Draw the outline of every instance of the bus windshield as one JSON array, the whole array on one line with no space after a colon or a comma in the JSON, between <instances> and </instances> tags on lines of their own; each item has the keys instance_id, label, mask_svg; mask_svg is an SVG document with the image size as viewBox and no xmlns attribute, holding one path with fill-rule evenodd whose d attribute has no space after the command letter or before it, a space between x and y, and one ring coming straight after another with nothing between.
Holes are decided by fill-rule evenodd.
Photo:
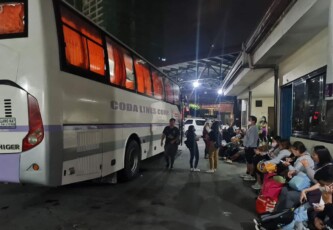
<instances>
[{"instance_id":1,"label":"bus windshield","mask_svg":"<svg viewBox=\"0 0 333 230\"><path fill-rule=\"evenodd\" d=\"M15 37L15 35L19 35L24 34L26 29L25 16L25 10L26 4L22 1L12 1L8 2L4 1L4 3L0 3L0 38L6 36Z\"/></svg>"}]
</instances>

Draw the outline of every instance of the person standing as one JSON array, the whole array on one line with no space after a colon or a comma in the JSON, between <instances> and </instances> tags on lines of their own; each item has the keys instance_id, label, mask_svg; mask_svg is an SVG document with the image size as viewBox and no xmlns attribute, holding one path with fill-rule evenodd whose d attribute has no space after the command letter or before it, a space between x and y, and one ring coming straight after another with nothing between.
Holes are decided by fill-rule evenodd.
<instances>
[{"instance_id":1,"label":"person standing","mask_svg":"<svg viewBox=\"0 0 333 230\"><path fill-rule=\"evenodd\" d=\"M195 129L193 125L190 125L188 129L186 137L187 139L187 144L190 151L190 171L199 172L200 172L200 169L197 168L199 160L199 152L198 148L197 141L199 141L199 137L195 134ZM193 160L195 159L194 166L193 164Z\"/></svg>"},{"instance_id":2,"label":"person standing","mask_svg":"<svg viewBox=\"0 0 333 230\"><path fill-rule=\"evenodd\" d=\"M210 122L207 121L204 126L202 135L205 145L205 154L204 158L207 159L208 159L209 153L209 140L208 140L210 129Z\"/></svg>"},{"instance_id":3,"label":"person standing","mask_svg":"<svg viewBox=\"0 0 333 230\"><path fill-rule=\"evenodd\" d=\"M245 148L245 156L247 164L247 173L240 176L246 181L255 181L254 172L253 159L255 155L255 149L257 148L259 139L258 130L256 126L257 120L258 119L254 116L250 116L249 119L249 127L245 135L243 140L243 144Z\"/></svg>"},{"instance_id":4,"label":"person standing","mask_svg":"<svg viewBox=\"0 0 333 230\"><path fill-rule=\"evenodd\" d=\"M163 131L161 139L161 146L163 146L163 142L165 138L166 139L164 147L165 156L166 164L166 168L168 168L172 169L173 167L174 162L175 158L178 148L180 133L179 129L175 126L175 120L176 119L172 118L169 121L169 126L166 126Z\"/></svg>"},{"instance_id":5,"label":"person standing","mask_svg":"<svg viewBox=\"0 0 333 230\"><path fill-rule=\"evenodd\" d=\"M259 126L260 128L259 134L260 140L263 143L267 143L267 126L268 124L265 116L261 116L263 117L261 118Z\"/></svg>"},{"instance_id":6,"label":"person standing","mask_svg":"<svg viewBox=\"0 0 333 230\"><path fill-rule=\"evenodd\" d=\"M209 159L210 169L207 171L205 172L209 173L213 173L217 170L218 158L219 148L221 147L222 137L220 130L220 123L217 121L215 121L212 125L211 130L209 134L208 141L209 139Z\"/></svg>"}]
</instances>

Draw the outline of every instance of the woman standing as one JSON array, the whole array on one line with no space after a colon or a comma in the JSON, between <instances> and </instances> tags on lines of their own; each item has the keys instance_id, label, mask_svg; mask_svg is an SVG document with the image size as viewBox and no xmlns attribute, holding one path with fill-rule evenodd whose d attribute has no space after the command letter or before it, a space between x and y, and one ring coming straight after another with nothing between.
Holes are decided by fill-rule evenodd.
<instances>
[{"instance_id":1,"label":"woman standing","mask_svg":"<svg viewBox=\"0 0 333 230\"><path fill-rule=\"evenodd\" d=\"M261 142L267 142L267 121L265 116L262 116L262 117L259 124L260 126L259 137Z\"/></svg>"},{"instance_id":2,"label":"woman standing","mask_svg":"<svg viewBox=\"0 0 333 230\"><path fill-rule=\"evenodd\" d=\"M210 173L214 173L217 169L218 160L218 156L219 148L221 147L222 137L220 130L220 123L217 121L215 121L212 125L211 130L209 134L208 140L209 142L209 159L210 169L207 171L205 172Z\"/></svg>"},{"instance_id":3,"label":"woman standing","mask_svg":"<svg viewBox=\"0 0 333 230\"><path fill-rule=\"evenodd\" d=\"M201 170L197 168L197 167L199 160L199 152L197 142L199 139L199 138L195 133L195 129L193 125L190 125L188 129L186 137L187 137L187 144L190 151L190 171L200 172L199 171ZM195 159L194 166L193 168L193 159Z\"/></svg>"}]
</instances>

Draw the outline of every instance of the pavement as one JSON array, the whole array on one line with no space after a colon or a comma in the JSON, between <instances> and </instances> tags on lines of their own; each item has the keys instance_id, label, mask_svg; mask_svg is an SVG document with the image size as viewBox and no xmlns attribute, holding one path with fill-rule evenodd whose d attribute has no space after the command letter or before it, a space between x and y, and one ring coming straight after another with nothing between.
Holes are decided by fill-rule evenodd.
<instances>
[{"instance_id":1,"label":"pavement","mask_svg":"<svg viewBox=\"0 0 333 230\"><path fill-rule=\"evenodd\" d=\"M203 159L204 145L202 139L199 143L200 158L199 165L201 172L189 172L189 152L184 145L180 147L180 153L175 162L174 170L166 170L163 156L157 156L143 162L140 176L132 181L114 185L85 182L54 188L41 187L32 185L0 184L0 230L90 230L170 230L236 230L241 229L250 230L255 229L252 220L255 216L255 201L256 193L250 188L251 182L243 182L238 175L245 172L245 164L238 163L230 164L219 161L218 171L214 174L204 173L208 168L208 160Z\"/></svg>"}]
</instances>

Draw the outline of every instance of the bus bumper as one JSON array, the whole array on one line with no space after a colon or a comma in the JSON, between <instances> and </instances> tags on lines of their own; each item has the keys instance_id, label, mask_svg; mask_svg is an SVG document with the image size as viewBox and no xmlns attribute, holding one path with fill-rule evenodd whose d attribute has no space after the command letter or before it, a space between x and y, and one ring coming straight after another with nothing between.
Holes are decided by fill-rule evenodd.
<instances>
[{"instance_id":1,"label":"bus bumper","mask_svg":"<svg viewBox=\"0 0 333 230\"><path fill-rule=\"evenodd\" d=\"M18 183L20 182L19 178L20 166L20 154L1 154L0 157L0 181L3 182L7 182Z\"/></svg>"}]
</instances>

